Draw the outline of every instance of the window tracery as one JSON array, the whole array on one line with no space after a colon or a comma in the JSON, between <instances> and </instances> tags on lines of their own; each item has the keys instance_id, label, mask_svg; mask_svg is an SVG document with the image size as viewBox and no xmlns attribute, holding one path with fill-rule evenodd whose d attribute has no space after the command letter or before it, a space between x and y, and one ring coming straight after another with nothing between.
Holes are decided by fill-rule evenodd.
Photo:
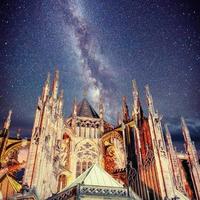
<instances>
[{"instance_id":1,"label":"window tracery","mask_svg":"<svg viewBox=\"0 0 200 200\"><path fill-rule=\"evenodd\" d=\"M87 141L78 147L76 153L77 159L76 172L76 176L78 176L83 173L83 172L89 168L96 162L98 157L98 153L97 149L94 144L91 143Z\"/></svg>"}]
</instances>

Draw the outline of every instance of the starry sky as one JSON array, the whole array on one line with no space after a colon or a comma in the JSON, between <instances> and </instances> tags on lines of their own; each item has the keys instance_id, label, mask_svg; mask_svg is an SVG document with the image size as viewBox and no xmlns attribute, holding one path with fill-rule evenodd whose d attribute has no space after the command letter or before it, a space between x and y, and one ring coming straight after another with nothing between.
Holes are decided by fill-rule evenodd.
<instances>
[{"instance_id":1,"label":"starry sky","mask_svg":"<svg viewBox=\"0 0 200 200\"><path fill-rule=\"evenodd\" d=\"M121 108L121 99L123 95L127 96L128 104L131 112L132 94L131 80L136 79L139 89L144 110L146 113L146 104L144 86L149 84L154 100L155 106L163 116L163 122L168 123L175 143L181 141L180 124L180 115L185 117L196 145L200 149L200 96L200 3L196 0L150 0L146 1L140 0L52 0L33 1L17 0L19 1L4 0L0 1L0 119L3 121L9 109L13 109L13 114L11 127L14 134L17 128L21 128L23 135L30 136L38 96L42 93L42 87L49 71L52 79L55 68L60 70L60 88L64 88L64 112L66 117L70 114L74 97L80 101L83 97L83 91L87 88L87 98L96 109L98 107L99 95L103 96L106 109L106 120L114 123Z\"/></svg>"}]
</instances>

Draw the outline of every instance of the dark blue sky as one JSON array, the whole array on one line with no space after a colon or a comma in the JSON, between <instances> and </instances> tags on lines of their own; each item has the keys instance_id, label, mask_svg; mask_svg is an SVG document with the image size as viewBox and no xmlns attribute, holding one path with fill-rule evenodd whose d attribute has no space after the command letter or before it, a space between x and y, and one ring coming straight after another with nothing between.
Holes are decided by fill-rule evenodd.
<instances>
[{"instance_id":1,"label":"dark blue sky","mask_svg":"<svg viewBox=\"0 0 200 200\"><path fill-rule=\"evenodd\" d=\"M122 95L126 95L131 109L132 94L131 89L131 80L136 79L140 90L144 110L146 106L144 95L144 85L149 83L154 99L156 108L164 115L164 121L169 122L169 128L177 141L181 138L180 134L179 119L181 115L185 117L189 125L194 140L200 140L200 27L200 6L197 0L178 0L174 1L168 0L151 0L147 1L139 0L86 0L82 1L62 0L55 0L29 1L21 0L15 1L7 0L0 3L0 120L5 117L9 109L13 108L13 118L12 125L13 129L20 127L25 135L29 134L32 127L37 98L41 94L42 86L49 70L52 74L56 66L60 70L61 86L65 93L65 116L70 115L72 102L75 95L80 100L82 96L84 87L88 87L88 99L95 107L98 102L99 92L102 91L106 105L107 119L113 122L120 107Z\"/></svg>"}]
</instances>

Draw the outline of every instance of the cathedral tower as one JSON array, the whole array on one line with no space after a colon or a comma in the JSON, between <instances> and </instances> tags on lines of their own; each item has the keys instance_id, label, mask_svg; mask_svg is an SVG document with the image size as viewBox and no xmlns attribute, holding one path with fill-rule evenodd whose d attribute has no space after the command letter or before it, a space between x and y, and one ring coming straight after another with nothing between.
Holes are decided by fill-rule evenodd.
<instances>
[{"instance_id":1,"label":"cathedral tower","mask_svg":"<svg viewBox=\"0 0 200 200\"><path fill-rule=\"evenodd\" d=\"M63 106L63 92L58 98L58 83L59 75L57 70L54 77L52 91L52 96L50 93L50 74L48 74L47 80L44 85L41 97L39 97L36 109L34 124L32 131L31 141L25 173L23 183L27 185L32 189L34 189L40 200L49 197L53 193L57 192L57 182L59 171L58 167L60 163L59 162L60 147L61 143L60 142L62 138L63 124L62 108Z\"/></svg>"},{"instance_id":2,"label":"cathedral tower","mask_svg":"<svg viewBox=\"0 0 200 200\"><path fill-rule=\"evenodd\" d=\"M161 122L161 118L158 113L155 110L153 102L153 99L148 86L145 87L146 91L146 95L148 107L148 119L150 130L151 137L153 148L153 153L154 153L156 169L158 177L158 182L160 190L160 194L163 200L164 199L171 199L175 197L174 185L172 180L171 171L169 165L168 157L167 155L165 143L162 130Z\"/></svg>"},{"instance_id":3,"label":"cathedral tower","mask_svg":"<svg viewBox=\"0 0 200 200\"><path fill-rule=\"evenodd\" d=\"M69 129L68 132L72 129L72 134L71 136L72 140L71 144L74 149L70 156L73 161L71 164L71 171L73 171L72 180L81 174L87 169L91 166L96 163L101 163L102 158L101 151L100 138L104 130L104 112L102 100L100 100L99 107L99 116L94 109L90 104L86 98L82 98L84 99L77 105L76 99L74 102L72 114L70 120L69 118L66 125Z\"/></svg>"},{"instance_id":4,"label":"cathedral tower","mask_svg":"<svg viewBox=\"0 0 200 200\"><path fill-rule=\"evenodd\" d=\"M141 125L141 122L143 118L143 111L141 106L141 102L140 101L138 88L136 82L136 80L132 80L132 85L133 89L132 90L133 100L132 113L132 117L136 124L137 125Z\"/></svg>"}]
</instances>

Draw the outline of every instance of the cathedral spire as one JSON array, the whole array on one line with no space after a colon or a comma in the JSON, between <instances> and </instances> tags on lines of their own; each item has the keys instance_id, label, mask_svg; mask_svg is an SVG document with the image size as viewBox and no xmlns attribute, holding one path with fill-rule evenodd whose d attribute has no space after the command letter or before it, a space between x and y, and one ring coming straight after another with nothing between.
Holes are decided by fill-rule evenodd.
<instances>
[{"instance_id":1,"label":"cathedral spire","mask_svg":"<svg viewBox=\"0 0 200 200\"><path fill-rule=\"evenodd\" d=\"M138 124L139 120L140 122L143 116L143 112L141 106L140 100L139 97L139 93L138 88L136 82L136 80L132 80L132 84L133 90L132 88L133 99L132 114L133 119L137 122L135 123Z\"/></svg>"},{"instance_id":2,"label":"cathedral spire","mask_svg":"<svg viewBox=\"0 0 200 200\"><path fill-rule=\"evenodd\" d=\"M102 120L104 117L104 111L103 98L104 97L100 96L99 103L99 115Z\"/></svg>"},{"instance_id":3,"label":"cathedral spire","mask_svg":"<svg viewBox=\"0 0 200 200\"><path fill-rule=\"evenodd\" d=\"M31 189L34 188L37 194L39 199L45 199L57 190L55 186L53 189L52 185L56 185L57 179L53 174L53 168L55 163L53 162L54 158L57 158L57 153L59 152L60 142L61 138L63 138L63 133L64 121L62 113L63 101L63 90L58 96L58 89L59 73L56 69L53 81L51 91L52 89L51 96L49 99L50 87L50 76L48 73L47 79L44 85L43 89L43 93L41 97L38 102L36 109L34 122L32 131L32 135L29 150L26 166L25 175L22 183L28 185ZM48 169L44 166L49 166L48 170L48 174L50 174L51 179L42 172ZM57 163L61 161L58 158L56 162ZM53 128L53 134L51 134L52 126Z\"/></svg>"},{"instance_id":4,"label":"cathedral spire","mask_svg":"<svg viewBox=\"0 0 200 200\"><path fill-rule=\"evenodd\" d=\"M122 112L123 122L128 122L130 120L128 107L127 104L126 100L126 96L123 96L122 99Z\"/></svg>"},{"instance_id":5,"label":"cathedral spire","mask_svg":"<svg viewBox=\"0 0 200 200\"><path fill-rule=\"evenodd\" d=\"M60 93L60 99L63 99L64 95L64 90L62 89Z\"/></svg>"},{"instance_id":6,"label":"cathedral spire","mask_svg":"<svg viewBox=\"0 0 200 200\"><path fill-rule=\"evenodd\" d=\"M50 72L48 72L46 82L45 82L48 86L50 83Z\"/></svg>"},{"instance_id":7,"label":"cathedral spire","mask_svg":"<svg viewBox=\"0 0 200 200\"><path fill-rule=\"evenodd\" d=\"M55 71L53 83L52 90L52 95L53 99L57 99L58 92L59 82L59 71L56 69Z\"/></svg>"},{"instance_id":8,"label":"cathedral spire","mask_svg":"<svg viewBox=\"0 0 200 200\"><path fill-rule=\"evenodd\" d=\"M42 101L45 102L47 98L48 94L49 96L50 84L50 73L48 72L47 78L44 86L43 87L42 97Z\"/></svg>"},{"instance_id":9,"label":"cathedral spire","mask_svg":"<svg viewBox=\"0 0 200 200\"><path fill-rule=\"evenodd\" d=\"M158 174L158 181L160 186L161 196L164 199L171 199L175 197L173 180L172 177L170 165L167 155L166 147L163 134L161 122L161 118L155 110L153 103L153 99L148 85L145 86L147 102L149 114L148 115L148 119L150 131L152 142L153 147L156 166Z\"/></svg>"},{"instance_id":10,"label":"cathedral spire","mask_svg":"<svg viewBox=\"0 0 200 200\"><path fill-rule=\"evenodd\" d=\"M9 112L7 118L4 123L4 129L8 130L10 126L11 120L12 110L9 110Z\"/></svg>"},{"instance_id":11,"label":"cathedral spire","mask_svg":"<svg viewBox=\"0 0 200 200\"><path fill-rule=\"evenodd\" d=\"M73 105L72 116L72 128L75 129L76 127L77 113L77 103L76 96L73 101Z\"/></svg>"},{"instance_id":12,"label":"cathedral spire","mask_svg":"<svg viewBox=\"0 0 200 200\"><path fill-rule=\"evenodd\" d=\"M100 95L99 104L99 110L100 124L100 129L103 134L104 128L104 110L103 97L104 96Z\"/></svg>"},{"instance_id":13,"label":"cathedral spire","mask_svg":"<svg viewBox=\"0 0 200 200\"><path fill-rule=\"evenodd\" d=\"M132 80L132 86L133 90L132 88L133 100L133 115L137 112L138 108L139 98L139 94L136 82L136 80Z\"/></svg>"},{"instance_id":14,"label":"cathedral spire","mask_svg":"<svg viewBox=\"0 0 200 200\"><path fill-rule=\"evenodd\" d=\"M171 135L168 128L167 124L164 125L166 134L166 139L168 147L172 150L174 150L172 142Z\"/></svg>"},{"instance_id":15,"label":"cathedral spire","mask_svg":"<svg viewBox=\"0 0 200 200\"><path fill-rule=\"evenodd\" d=\"M64 90L62 89L60 93L59 100L59 111L58 111L61 115L62 113L63 106L64 96Z\"/></svg>"},{"instance_id":16,"label":"cathedral spire","mask_svg":"<svg viewBox=\"0 0 200 200\"><path fill-rule=\"evenodd\" d=\"M132 82L133 91L135 96L139 96L139 93L137 83L135 79L133 79Z\"/></svg>"},{"instance_id":17,"label":"cathedral spire","mask_svg":"<svg viewBox=\"0 0 200 200\"><path fill-rule=\"evenodd\" d=\"M75 96L73 102L73 107L72 116L74 119L77 115L77 101Z\"/></svg>"},{"instance_id":18,"label":"cathedral spire","mask_svg":"<svg viewBox=\"0 0 200 200\"><path fill-rule=\"evenodd\" d=\"M153 102L153 98L150 91L149 86L150 85L146 85L145 87L146 93L147 103L149 112L152 114L155 114L155 111Z\"/></svg>"},{"instance_id":19,"label":"cathedral spire","mask_svg":"<svg viewBox=\"0 0 200 200\"><path fill-rule=\"evenodd\" d=\"M192 143L190 135L189 130L186 123L184 118L182 116L181 119L181 125L184 138L185 143L190 145Z\"/></svg>"}]
</instances>

